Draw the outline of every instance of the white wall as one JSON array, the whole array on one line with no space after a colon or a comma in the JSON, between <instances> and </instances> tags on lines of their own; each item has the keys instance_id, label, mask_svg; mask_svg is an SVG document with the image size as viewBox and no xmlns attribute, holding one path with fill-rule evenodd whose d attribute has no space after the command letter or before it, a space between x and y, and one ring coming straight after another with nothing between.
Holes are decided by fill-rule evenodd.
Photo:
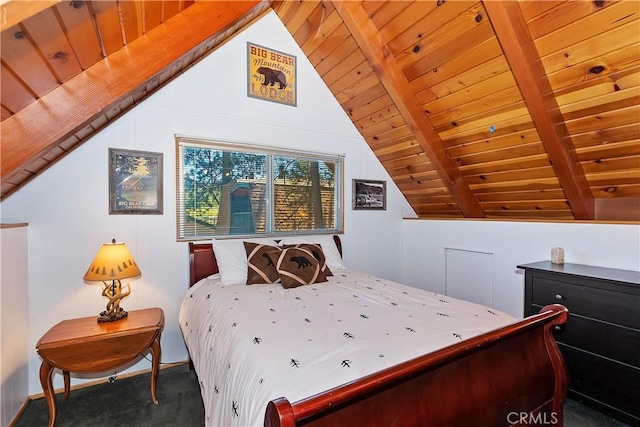
<instances>
[{"instance_id":1,"label":"white wall","mask_svg":"<svg viewBox=\"0 0 640 427\"><path fill-rule=\"evenodd\" d=\"M403 224L403 251L402 258L403 282L439 293L445 293L446 273L445 253L447 249L458 249L493 254L493 307L522 318L524 305L524 271L515 268L519 265L550 259L550 249L557 246L565 249L565 263L588 264L598 266L636 271L640 271L640 225L609 224L523 222L473 221L454 220L450 221L406 220ZM485 287L486 282L477 284Z\"/></svg>"},{"instance_id":2,"label":"white wall","mask_svg":"<svg viewBox=\"0 0 640 427\"><path fill-rule=\"evenodd\" d=\"M0 426L8 426L24 403L28 394L27 390L28 378L28 352L27 345L28 323L27 313L28 307L28 296L27 292L28 276L27 254L28 256L27 239L28 234L26 224L0 224L0 347L2 351L0 355Z\"/></svg>"},{"instance_id":3,"label":"white wall","mask_svg":"<svg viewBox=\"0 0 640 427\"><path fill-rule=\"evenodd\" d=\"M126 243L143 273L142 278L131 283L132 293L121 304L127 310L158 306L165 310L166 324L162 339L162 362L185 361L187 355L177 322L180 301L188 286L188 256L186 243L176 243L175 198L175 134L239 141L331 153L345 154L345 234L343 238L346 265L398 280L402 277L400 268L402 216L411 209L276 15L271 12L178 78L89 140L0 204L3 222L29 222L29 394L42 393L38 377L39 361L34 344L51 326L63 319L96 315L105 308L106 300L100 296L100 288L83 283L82 277L101 245L113 238ZM164 215L108 215L108 147L164 152ZM246 97L246 41L298 56L298 106L292 107ZM351 211L351 178L388 180L387 211ZM384 239L386 245L370 246L372 232ZM150 364L144 360L128 370L146 369ZM55 375L53 387L62 387L62 375ZM85 380L72 377L72 384Z\"/></svg>"}]
</instances>

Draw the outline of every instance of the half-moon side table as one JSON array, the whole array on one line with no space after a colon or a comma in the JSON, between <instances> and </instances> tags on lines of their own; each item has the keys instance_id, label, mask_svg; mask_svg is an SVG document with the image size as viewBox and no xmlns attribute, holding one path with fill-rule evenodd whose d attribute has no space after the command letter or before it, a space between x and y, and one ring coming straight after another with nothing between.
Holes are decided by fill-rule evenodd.
<instances>
[{"instance_id":1,"label":"half-moon side table","mask_svg":"<svg viewBox=\"0 0 640 427\"><path fill-rule=\"evenodd\" d=\"M96 373L103 372L116 368L134 360L150 350L152 354L151 393L152 402L157 404L156 386L161 354L160 339L164 324L164 314L160 307L140 310L130 311L127 318L112 322L98 323L97 316L66 320L57 324L47 331L37 343L36 348L42 359L40 370L40 379L49 409L49 427L53 427L56 419L56 405L52 382L52 373L56 367L64 373L64 398L68 398L70 381L69 373Z\"/></svg>"}]
</instances>

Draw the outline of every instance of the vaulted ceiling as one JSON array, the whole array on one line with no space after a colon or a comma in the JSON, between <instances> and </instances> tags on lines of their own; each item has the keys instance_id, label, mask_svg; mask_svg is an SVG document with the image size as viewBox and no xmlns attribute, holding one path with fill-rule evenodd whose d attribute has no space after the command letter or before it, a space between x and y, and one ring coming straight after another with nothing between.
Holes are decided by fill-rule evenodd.
<instances>
[{"instance_id":1,"label":"vaulted ceiling","mask_svg":"<svg viewBox=\"0 0 640 427\"><path fill-rule=\"evenodd\" d=\"M150 0L37 1L2 0L1 77L1 194L4 199L78 145L199 60L267 10L275 11L418 215L423 218L475 218L561 220L640 220L640 1L492 1L427 0L411 1L228 1Z\"/></svg>"}]
</instances>

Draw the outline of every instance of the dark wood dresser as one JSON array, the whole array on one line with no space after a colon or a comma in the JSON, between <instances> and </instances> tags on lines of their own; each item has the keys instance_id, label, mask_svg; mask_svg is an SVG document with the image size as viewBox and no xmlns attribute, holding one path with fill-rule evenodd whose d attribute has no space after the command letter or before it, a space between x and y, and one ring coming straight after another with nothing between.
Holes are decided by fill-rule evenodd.
<instances>
[{"instance_id":1,"label":"dark wood dresser","mask_svg":"<svg viewBox=\"0 0 640 427\"><path fill-rule=\"evenodd\" d=\"M570 314L569 319L563 327L557 327L556 338L566 363L569 377L569 397L633 425L640 426L640 272L566 263L561 265L552 264L549 260L517 266L525 271L525 316L537 313L547 304L558 303L568 308Z\"/></svg>"}]
</instances>

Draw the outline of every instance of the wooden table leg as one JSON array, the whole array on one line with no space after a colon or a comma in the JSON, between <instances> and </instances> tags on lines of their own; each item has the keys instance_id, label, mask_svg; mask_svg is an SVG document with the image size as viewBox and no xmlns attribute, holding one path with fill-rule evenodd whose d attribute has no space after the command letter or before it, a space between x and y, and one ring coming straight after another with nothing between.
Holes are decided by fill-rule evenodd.
<instances>
[{"instance_id":1,"label":"wooden table leg","mask_svg":"<svg viewBox=\"0 0 640 427\"><path fill-rule=\"evenodd\" d=\"M70 386L70 375L69 371L63 371L64 385L64 397L66 400L69 396Z\"/></svg>"},{"instance_id":2,"label":"wooden table leg","mask_svg":"<svg viewBox=\"0 0 640 427\"><path fill-rule=\"evenodd\" d=\"M47 362L43 360L40 369L40 380L48 406L49 410L49 422L48 427L53 427L55 422L56 416L56 407L55 396L53 392L52 379L52 374L54 367Z\"/></svg>"},{"instance_id":3,"label":"wooden table leg","mask_svg":"<svg viewBox=\"0 0 640 427\"><path fill-rule=\"evenodd\" d=\"M151 396L153 404L158 404L157 394L156 392L157 380L159 369L159 365L161 356L160 335L158 334L151 345L152 359L151 387Z\"/></svg>"}]
</instances>

